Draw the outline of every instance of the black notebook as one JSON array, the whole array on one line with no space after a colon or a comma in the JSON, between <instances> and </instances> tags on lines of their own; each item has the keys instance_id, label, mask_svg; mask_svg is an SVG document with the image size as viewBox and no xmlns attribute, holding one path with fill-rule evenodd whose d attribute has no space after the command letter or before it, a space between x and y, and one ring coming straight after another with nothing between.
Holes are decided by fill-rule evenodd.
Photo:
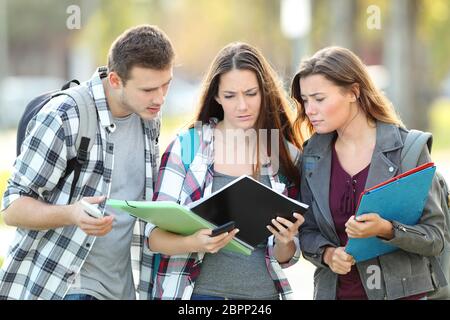
<instances>
[{"instance_id":1,"label":"black notebook","mask_svg":"<svg viewBox=\"0 0 450 320\"><path fill-rule=\"evenodd\" d=\"M248 176L242 176L226 185L209 196L191 204L189 209L201 217L217 225L222 225L230 221L235 221L235 227L241 231L235 237L254 247L263 242L271 235L266 226L271 224L271 220L278 216L286 218L292 221L297 221L293 216L294 211L303 215L309 206L281 194Z\"/></svg>"}]
</instances>

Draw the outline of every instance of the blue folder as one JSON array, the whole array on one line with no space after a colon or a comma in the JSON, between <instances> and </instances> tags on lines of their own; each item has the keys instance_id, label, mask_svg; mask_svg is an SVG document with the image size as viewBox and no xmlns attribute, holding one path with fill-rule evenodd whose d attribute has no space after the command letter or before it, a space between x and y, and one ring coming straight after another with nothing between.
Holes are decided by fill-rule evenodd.
<instances>
[{"instance_id":1,"label":"blue folder","mask_svg":"<svg viewBox=\"0 0 450 320\"><path fill-rule=\"evenodd\" d=\"M436 168L433 163L429 163L404 173L370 189L364 191L361 195L359 205L355 216L357 216L367 213L377 213L383 218L390 221L395 221L407 225L414 225L418 223L421 217ZM398 248L385 242L379 238L375 237L368 238L349 238L345 251L354 257L357 263L363 261L388 253L398 250Z\"/></svg>"}]
</instances>

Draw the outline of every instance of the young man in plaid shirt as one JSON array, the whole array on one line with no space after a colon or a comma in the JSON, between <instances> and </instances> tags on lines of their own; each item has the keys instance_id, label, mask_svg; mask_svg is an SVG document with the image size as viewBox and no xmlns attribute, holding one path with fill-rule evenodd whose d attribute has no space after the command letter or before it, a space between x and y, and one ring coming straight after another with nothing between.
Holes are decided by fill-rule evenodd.
<instances>
[{"instance_id":1,"label":"young man in plaid shirt","mask_svg":"<svg viewBox=\"0 0 450 320\"><path fill-rule=\"evenodd\" d=\"M160 111L171 80L174 55L173 47L165 34L155 26L143 25L128 30L118 37L111 47L108 58L108 70L104 66L95 72L91 79L81 85L87 86L94 101L98 122L95 140L87 161L83 166L73 197L74 201L68 204L73 174L63 180L68 161L76 156L75 142L80 122L77 106L72 98L64 95L53 98L29 124L20 154L15 162L13 172L3 199L2 210L5 223L17 227L16 235L0 272L0 299L136 299L132 268L141 276L134 275L138 285L139 298L148 299L151 274L151 255L144 243L145 236L145 225L124 213L107 211L111 214L101 218L93 218L84 211L80 203L83 199L102 208L105 197L133 200L151 200L159 163L158 139L160 126Z\"/></svg>"}]
</instances>

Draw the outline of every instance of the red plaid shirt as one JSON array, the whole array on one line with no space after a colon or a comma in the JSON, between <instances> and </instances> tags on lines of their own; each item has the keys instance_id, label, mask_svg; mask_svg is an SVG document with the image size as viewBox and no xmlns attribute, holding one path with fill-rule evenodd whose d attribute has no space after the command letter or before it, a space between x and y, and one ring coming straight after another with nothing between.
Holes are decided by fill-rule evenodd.
<instances>
[{"instance_id":1,"label":"red plaid shirt","mask_svg":"<svg viewBox=\"0 0 450 320\"><path fill-rule=\"evenodd\" d=\"M185 205L211 194L213 177L212 170L213 149L212 138L217 119L212 119L209 125L203 126L199 147L187 171L182 159L182 145L180 135L170 144L162 157L160 169L153 199L155 201L173 201ZM170 256L161 254L161 261L153 283L152 298L157 299L189 299L192 294L196 280L199 274L204 253L190 253L186 254ZM297 262L301 254L298 242L296 241L296 251L293 258L286 264L280 265L273 254L274 244L273 236L268 238L266 254L266 264L269 272L282 299L292 299L292 290L282 268L286 268ZM269 174L272 188L278 190L291 197L296 198L299 190L292 184L288 186L280 182L280 176ZM301 154L296 148L293 158L298 159ZM272 173L270 164L267 172ZM148 228L155 227L149 225Z\"/></svg>"}]
</instances>

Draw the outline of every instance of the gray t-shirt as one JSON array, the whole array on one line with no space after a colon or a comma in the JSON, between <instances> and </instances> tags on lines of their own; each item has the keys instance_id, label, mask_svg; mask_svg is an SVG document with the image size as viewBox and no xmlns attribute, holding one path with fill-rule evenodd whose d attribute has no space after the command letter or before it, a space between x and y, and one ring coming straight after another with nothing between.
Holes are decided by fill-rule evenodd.
<instances>
[{"instance_id":1,"label":"gray t-shirt","mask_svg":"<svg viewBox=\"0 0 450 320\"><path fill-rule=\"evenodd\" d=\"M90 294L99 299L136 299L131 264L130 249L135 219L126 213L107 207L107 212L115 216L112 230L104 236L97 237L89 254L81 269L79 276L69 290L68 294ZM110 198L125 200L142 200L145 188L145 150L143 130L139 116L133 114L127 117L113 120L117 128L110 136L111 141L114 145L114 166L112 174L112 180Z\"/></svg>"},{"instance_id":2,"label":"gray t-shirt","mask_svg":"<svg viewBox=\"0 0 450 320\"><path fill-rule=\"evenodd\" d=\"M231 299L246 299L279 300L279 294L271 277L267 268L265 259L266 243L262 243L256 247L250 256L240 254L222 250L214 254L205 254L201 267L201 271L196 281L193 293L203 295L210 295L230 298ZM225 175L214 171L212 193L237 178L232 176ZM270 187L270 181L267 176L263 176L261 182Z\"/></svg>"}]
</instances>

